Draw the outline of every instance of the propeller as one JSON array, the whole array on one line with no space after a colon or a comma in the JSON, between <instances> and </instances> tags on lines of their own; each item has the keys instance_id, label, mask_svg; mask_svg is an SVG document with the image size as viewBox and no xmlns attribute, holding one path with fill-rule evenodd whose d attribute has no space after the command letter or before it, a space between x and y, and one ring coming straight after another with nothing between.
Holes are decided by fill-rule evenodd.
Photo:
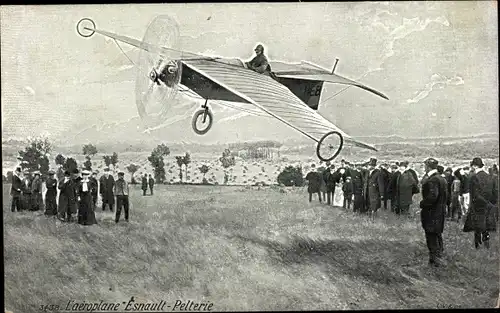
<instances>
[{"instance_id":1,"label":"propeller","mask_svg":"<svg viewBox=\"0 0 500 313\"><path fill-rule=\"evenodd\" d=\"M135 91L136 95L136 103L139 114L144 123L149 127L156 125L166 118L169 111L176 97L182 73L182 65L179 59L183 56L179 54L177 49L179 44L179 27L176 21L167 15L161 15L153 19L146 31L142 41L140 53L136 66L137 70ZM154 49L148 49L151 45L163 47L160 52L150 52Z\"/></svg>"}]
</instances>

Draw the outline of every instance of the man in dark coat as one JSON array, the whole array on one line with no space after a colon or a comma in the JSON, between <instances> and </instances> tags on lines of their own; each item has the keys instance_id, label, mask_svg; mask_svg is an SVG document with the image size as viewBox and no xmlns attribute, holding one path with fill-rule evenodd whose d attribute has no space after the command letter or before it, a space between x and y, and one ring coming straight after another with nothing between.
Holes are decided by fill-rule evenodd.
<instances>
[{"instance_id":1,"label":"man in dark coat","mask_svg":"<svg viewBox=\"0 0 500 313\"><path fill-rule=\"evenodd\" d=\"M309 203L310 202L312 201L312 196L313 192L318 194L318 199L321 204L322 200L320 189L322 178L321 174L316 171L313 166L313 170L307 174L305 178L308 182Z\"/></svg>"},{"instance_id":2,"label":"man in dark coat","mask_svg":"<svg viewBox=\"0 0 500 313\"><path fill-rule=\"evenodd\" d=\"M404 162L400 162L399 174L396 179L395 186L394 196L395 206L395 213L399 215L401 214L408 215L410 206L413 202L412 199L414 194L418 193L418 182L414 175L408 167L409 163L406 161L402 161Z\"/></svg>"},{"instance_id":3,"label":"man in dark coat","mask_svg":"<svg viewBox=\"0 0 500 313\"><path fill-rule=\"evenodd\" d=\"M142 181L141 188L143 192L143 196L146 196L146 194L148 187L148 178L146 173L145 173L142 178Z\"/></svg>"},{"instance_id":4,"label":"man in dark coat","mask_svg":"<svg viewBox=\"0 0 500 313\"><path fill-rule=\"evenodd\" d=\"M391 166L390 180L388 190L389 190L388 195L390 197L391 203L391 212L396 212L397 210L397 184L400 174L401 176L401 171L399 171L399 163L397 162Z\"/></svg>"},{"instance_id":5,"label":"man in dark coat","mask_svg":"<svg viewBox=\"0 0 500 313\"><path fill-rule=\"evenodd\" d=\"M336 166L332 165L326 169L323 173L323 179L325 183L326 187L326 192L327 204L329 205L333 204L333 202L335 194L335 189L336 185L339 181L339 174L333 170Z\"/></svg>"},{"instance_id":6,"label":"man in dark coat","mask_svg":"<svg viewBox=\"0 0 500 313\"><path fill-rule=\"evenodd\" d=\"M369 171L364 182L364 191L365 205L370 216L374 218L378 210L381 206L381 201L383 200L385 189L384 180L381 174L379 169L376 168L377 161L375 158L371 158L369 164Z\"/></svg>"},{"instance_id":7,"label":"man in dark coat","mask_svg":"<svg viewBox=\"0 0 500 313\"><path fill-rule=\"evenodd\" d=\"M72 215L77 213L78 205L78 184L76 178L76 173L71 174L69 171L65 171L64 175L64 179L60 180L58 184L58 188L60 189L59 202L58 207L59 219L68 222L72 222Z\"/></svg>"},{"instance_id":8,"label":"man in dark coat","mask_svg":"<svg viewBox=\"0 0 500 313\"><path fill-rule=\"evenodd\" d=\"M149 178L148 182L151 194L152 196L153 194L153 193L155 181L151 174L149 174Z\"/></svg>"},{"instance_id":9,"label":"man in dark coat","mask_svg":"<svg viewBox=\"0 0 500 313\"><path fill-rule=\"evenodd\" d=\"M32 180L29 171L25 170L23 174L22 187L22 194L21 199L23 210L32 210Z\"/></svg>"},{"instance_id":10,"label":"man in dark coat","mask_svg":"<svg viewBox=\"0 0 500 313\"><path fill-rule=\"evenodd\" d=\"M47 179L45 183L47 189L45 197L45 215L48 216L56 216L57 214L57 203L56 199L57 195L57 181L55 178L55 173L52 169L48 173L49 177Z\"/></svg>"},{"instance_id":11,"label":"man in dark coat","mask_svg":"<svg viewBox=\"0 0 500 313\"><path fill-rule=\"evenodd\" d=\"M97 171L93 171L91 176L89 177L89 181L91 190L91 194L94 211L95 211L98 198L98 182L96 177L97 175Z\"/></svg>"},{"instance_id":12,"label":"man in dark coat","mask_svg":"<svg viewBox=\"0 0 500 313\"><path fill-rule=\"evenodd\" d=\"M380 174L384 183L385 188L383 191L383 204L384 210L387 210L387 203L389 198L389 194L391 175L389 171L388 166L387 164L381 164L380 169Z\"/></svg>"},{"instance_id":13,"label":"man in dark coat","mask_svg":"<svg viewBox=\"0 0 500 313\"><path fill-rule=\"evenodd\" d=\"M359 212L359 213L363 212L364 204L363 193L363 189L364 183L362 171L362 166L361 164L357 164L355 170L351 170L350 172L352 181L353 189L354 200L353 207L353 212Z\"/></svg>"},{"instance_id":14,"label":"man in dark coat","mask_svg":"<svg viewBox=\"0 0 500 313\"><path fill-rule=\"evenodd\" d=\"M352 201L353 193L353 186L352 181L350 176L347 176L346 180L343 184L342 186L343 196L344 194L343 208L346 209L350 210L351 205Z\"/></svg>"},{"instance_id":15,"label":"man in dark coat","mask_svg":"<svg viewBox=\"0 0 500 313\"><path fill-rule=\"evenodd\" d=\"M35 171L34 174L34 178L31 186L32 198L32 206L31 210L33 211L37 211L43 209L43 205L42 186L43 184L40 176L41 176L39 171Z\"/></svg>"},{"instance_id":16,"label":"man in dark coat","mask_svg":"<svg viewBox=\"0 0 500 313\"><path fill-rule=\"evenodd\" d=\"M100 192L102 200L102 211L105 211L106 205L108 205L111 212L114 212L113 208L115 200L114 199L114 193L113 193L115 182L114 178L109 172L109 168L105 168L104 170L104 174L100 179Z\"/></svg>"},{"instance_id":17,"label":"man in dark coat","mask_svg":"<svg viewBox=\"0 0 500 313\"><path fill-rule=\"evenodd\" d=\"M433 266L441 266L440 260L444 249L442 235L444 228L447 193L447 185L445 179L439 175L437 171L438 161L433 158L429 158L424 162L426 174L422 188L422 199L420 203L421 213L421 220L422 226L425 232L426 240L429 251L429 264Z\"/></svg>"},{"instance_id":18,"label":"man in dark coat","mask_svg":"<svg viewBox=\"0 0 500 313\"><path fill-rule=\"evenodd\" d=\"M484 243L485 247L489 249L489 231L496 231L496 226L498 215L498 209L497 205L498 195L498 182L492 176L485 172L483 161L479 158L474 158L470 165L475 169L475 175L471 176L470 181L470 188L471 204L464 226L464 232L474 231L474 240L476 249L478 249L480 245Z\"/></svg>"},{"instance_id":19,"label":"man in dark coat","mask_svg":"<svg viewBox=\"0 0 500 313\"><path fill-rule=\"evenodd\" d=\"M118 223L121 215L122 206L124 209L125 221L129 221L129 188L128 184L124 179L124 172L118 172L118 178L115 184L115 188L114 192L116 197L117 208L115 218L115 223Z\"/></svg>"},{"instance_id":20,"label":"man in dark coat","mask_svg":"<svg viewBox=\"0 0 500 313\"><path fill-rule=\"evenodd\" d=\"M20 176L21 174L21 168L17 167L14 172L12 178L12 184L10 194L12 196L11 209L12 212L19 211L17 212L22 211L22 207L21 198L22 194L23 182Z\"/></svg>"},{"instance_id":21,"label":"man in dark coat","mask_svg":"<svg viewBox=\"0 0 500 313\"><path fill-rule=\"evenodd\" d=\"M447 211L447 218L451 218L452 208L451 209L452 197L452 188L454 179L453 175L453 171L449 166L445 171L444 173L446 181L447 181L448 192Z\"/></svg>"}]
</instances>

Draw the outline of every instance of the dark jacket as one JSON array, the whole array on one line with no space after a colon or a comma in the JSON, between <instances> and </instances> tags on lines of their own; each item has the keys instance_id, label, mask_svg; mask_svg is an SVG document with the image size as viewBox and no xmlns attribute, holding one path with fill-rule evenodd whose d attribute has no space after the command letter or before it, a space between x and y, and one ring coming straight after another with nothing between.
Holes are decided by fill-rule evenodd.
<instances>
[{"instance_id":1,"label":"dark jacket","mask_svg":"<svg viewBox=\"0 0 500 313\"><path fill-rule=\"evenodd\" d=\"M445 179L436 171L436 172L426 178L422 186L422 200L420 201L421 215L421 222L425 232L434 233L442 233L444 229L447 195L447 184Z\"/></svg>"},{"instance_id":2,"label":"dark jacket","mask_svg":"<svg viewBox=\"0 0 500 313\"><path fill-rule=\"evenodd\" d=\"M470 205L468 215L467 215L463 230L466 232L473 231L495 231L498 217L498 208L497 204L498 196L498 182L489 174L483 171L481 171L474 175L470 179Z\"/></svg>"},{"instance_id":3,"label":"dark jacket","mask_svg":"<svg viewBox=\"0 0 500 313\"><path fill-rule=\"evenodd\" d=\"M381 174L379 169L374 169L371 174L368 172L366 178L364 182L364 193L365 201L369 206L370 209L375 210L381 208L381 198L384 194L385 188L383 176Z\"/></svg>"},{"instance_id":4,"label":"dark jacket","mask_svg":"<svg viewBox=\"0 0 500 313\"><path fill-rule=\"evenodd\" d=\"M401 173L397 176L396 181L394 195L393 199L398 206L403 207L413 204L412 198L414 193L418 192L418 182L410 170L407 170L402 173L398 172Z\"/></svg>"},{"instance_id":5,"label":"dark jacket","mask_svg":"<svg viewBox=\"0 0 500 313\"><path fill-rule=\"evenodd\" d=\"M321 177L320 173L316 172L317 171L312 171L307 174L305 178L308 182L308 192L311 193L316 193L320 192L320 189L322 177Z\"/></svg>"},{"instance_id":6,"label":"dark jacket","mask_svg":"<svg viewBox=\"0 0 500 313\"><path fill-rule=\"evenodd\" d=\"M335 190L336 184L339 182L340 178L339 173L335 172L333 172L333 173L327 170L326 169L323 173L323 180L324 180L326 184L326 188L327 192L334 192Z\"/></svg>"},{"instance_id":7,"label":"dark jacket","mask_svg":"<svg viewBox=\"0 0 500 313\"><path fill-rule=\"evenodd\" d=\"M103 202L106 202L110 204L110 205L114 204L114 192L113 194L115 182L113 175L108 175L107 179L105 175L102 175L100 179L100 192Z\"/></svg>"},{"instance_id":8,"label":"dark jacket","mask_svg":"<svg viewBox=\"0 0 500 313\"><path fill-rule=\"evenodd\" d=\"M12 184L10 194L13 196L20 196L23 188L23 181L17 175L13 175L12 178Z\"/></svg>"},{"instance_id":9,"label":"dark jacket","mask_svg":"<svg viewBox=\"0 0 500 313\"><path fill-rule=\"evenodd\" d=\"M363 180L363 176L361 172L356 170L351 170L350 175L351 173L351 177L353 188L353 194L360 196L363 194L363 185L364 187Z\"/></svg>"},{"instance_id":10,"label":"dark jacket","mask_svg":"<svg viewBox=\"0 0 500 313\"><path fill-rule=\"evenodd\" d=\"M90 185L91 190L90 191L92 196L97 196L98 192L98 183L97 179L93 177L89 177Z\"/></svg>"},{"instance_id":11,"label":"dark jacket","mask_svg":"<svg viewBox=\"0 0 500 313\"><path fill-rule=\"evenodd\" d=\"M263 54L256 55L252 60L248 62L249 67L253 70L257 72L262 74L263 73L269 68L269 63L265 55L262 53Z\"/></svg>"},{"instance_id":12,"label":"dark jacket","mask_svg":"<svg viewBox=\"0 0 500 313\"><path fill-rule=\"evenodd\" d=\"M142 182L141 189L143 190L147 190L148 186L148 178L145 176L142 177Z\"/></svg>"},{"instance_id":13,"label":"dark jacket","mask_svg":"<svg viewBox=\"0 0 500 313\"><path fill-rule=\"evenodd\" d=\"M149 178L148 183L149 183L149 187L152 188L153 188L154 184L155 184L155 180L153 178Z\"/></svg>"},{"instance_id":14,"label":"dark jacket","mask_svg":"<svg viewBox=\"0 0 500 313\"><path fill-rule=\"evenodd\" d=\"M63 178L58 184L58 188L60 191L58 209L61 213L66 213L68 206L71 213L76 213L78 206L78 182L74 179L69 179L66 183Z\"/></svg>"},{"instance_id":15,"label":"dark jacket","mask_svg":"<svg viewBox=\"0 0 500 313\"><path fill-rule=\"evenodd\" d=\"M353 185L352 181L346 181L342 186L342 190L345 196L349 196L353 195Z\"/></svg>"}]
</instances>

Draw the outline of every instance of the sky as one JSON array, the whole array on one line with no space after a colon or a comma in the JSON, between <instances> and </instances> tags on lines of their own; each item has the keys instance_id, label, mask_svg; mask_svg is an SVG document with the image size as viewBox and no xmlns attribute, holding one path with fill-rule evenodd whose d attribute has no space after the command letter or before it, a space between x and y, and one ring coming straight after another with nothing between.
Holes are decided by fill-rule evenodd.
<instances>
[{"instance_id":1,"label":"sky","mask_svg":"<svg viewBox=\"0 0 500 313\"><path fill-rule=\"evenodd\" d=\"M95 21L97 28L138 39L142 38L149 23L156 15L167 14L177 21L180 33L179 43L175 48L203 54L250 59L256 43L264 43L269 59L292 62L307 60L328 68L339 58L336 73L357 80L386 94L389 101L357 88L350 88L329 100L325 101L343 88L329 84L324 88L319 112L351 136L396 135L410 137L461 136L498 132L498 41L497 3L492 1L405 2L234 4L75 5L53 6L1 6L1 67L2 139L26 137L43 133L58 141L79 142L149 138L159 138L174 141L214 143L268 139L302 138L301 134L271 118L257 117L214 105L215 125L205 136L197 136L191 129L191 116L201 103L181 97L172 102L167 126L145 134L135 106L135 69L114 42L96 34L88 39L77 35L75 27L80 18L89 17ZM138 52L122 43L122 47L134 62L137 58Z\"/></svg>"}]
</instances>

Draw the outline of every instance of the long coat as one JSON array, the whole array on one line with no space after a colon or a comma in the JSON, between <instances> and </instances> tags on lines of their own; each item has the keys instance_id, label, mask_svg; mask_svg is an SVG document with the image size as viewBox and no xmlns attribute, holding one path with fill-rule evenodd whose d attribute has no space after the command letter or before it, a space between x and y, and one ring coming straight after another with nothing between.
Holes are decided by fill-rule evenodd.
<instances>
[{"instance_id":1,"label":"long coat","mask_svg":"<svg viewBox=\"0 0 500 313\"><path fill-rule=\"evenodd\" d=\"M70 214L76 214L78 207L78 200L77 202L78 194L78 185L75 179L69 179L66 183L63 178L58 184L60 191L58 209L59 214L66 214L68 211L68 206Z\"/></svg>"},{"instance_id":2,"label":"long coat","mask_svg":"<svg viewBox=\"0 0 500 313\"><path fill-rule=\"evenodd\" d=\"M497 204L498 196L498 184L497 180L487 173L483 171L479 171L477 174L470 177L470 194L471 204L466 219L463 230L466 232L475 231L483 232L484 231L496 231L496 224L498 217L498 208Z\"/></svg>"},{"instance_id":3,"label":"long coat","mask_svg":"<svg viewBox=\"0 0 500 313\"><path fill-rule=\"evenodd\" d=\"M391 173L387 170L383 168L381 168L380 171L380 175L381 175L384 182L384 186L383 195L384 199L389 199L390 191Z\"/></svg>"},{"instance_id":4,"label":"long coat","mask_svg":"<svg viewBox=\"0 0 500 313\"><path fill-rule=\"evenodd\" d=\"M22 181L22 186L21 190L22 190L21 200L22 206L24 210L32 210L32 189L31 191L32 182L30 178L29 177L25 177Z\"/></svg>"},{"instance_id":5,"label":"long coat","mask_svg":"<svg viewBox=\"0 0 500 313\"><path fill-rule=\"evenodd\" d=\"M14 197L20 197L21 195L22 190L23 186L23 182L21 178L19 176L15 175L13 175L12 178L12 184L11 188L10 195Z\"/></svg>"},{"instance_id":6,"label":"long coat","mask_svg":"<svg viewBox=\"0 0 500 313\"><path fill-rule=\"evenodd\" d=\"M141 189L143 190L147 190L148 188L148 178L144 176L143 175L142 180Z\"/></svg>"},{"instance_id":7,"label":"long coat","mask_svg":"<svg viewBox=\"0 0 500 313\"><path fill-rule=\"evenodd\" d=\"M84 225L92 225L97 223L95 216L95 214L92 196L92 181L86 182L81 181L78 185L78 192L80 199L78 209L78 223ZM84 192L84 185L86 185L86 189Z\"/></svg>"},{"instance_id":8,"label":"long coat","mask_svg":"<svg viewBox=\"0 0 500 313\"><path fill-rule=\"evenodd\" d=\"M350 172L353 185L353 194L355 195L362 196L363 194L363 189L364 185L363 176L361 172L356 170L351 170Z\"/></svg>"},{"instance_id":9,"label":"long coat","mask_svg":"<svg viewBox=\"0 0 500 313\"><path fill-rule=\"evenodd\" d=\"M50 216L58 214L57 213L57 203L56 199L57 195L57 180L54 178L50 178L50 177L45 181L47 190L45 197L45 204L46 202L45 208L46 206L45 214Z\"/></svg>"},{"instance_id":10,"label":"long coat","mask_svg":"<svg viewBox=\"0 0 500 313\"><path fill-rule=\"evenodd\" d=\"M404 171L404 172L397 176L395 184L395 190L393 199L398 206L403 207L411 205L413 203L412 199L413 195L418 188L418 181L414 177L412 173L408 170Z\"/></svg>"},{"instance_id":11,"label":"long coat","mask_svg":"<svg viewBox=\"0 0 500 313\"><path fill-rule=\"evenodd\" d=\"M102 199L103 203L108 203L109 205L113 205L115 200L114 199L114 195L113 191L114 189L115 181L112 175L108 175L108 178L104 174L100 179L100 192Z\"/></svg>"},{"instance_id":12,"label":"long coat","mask_svg":"<svg viewBox=\"0 0 500 313\"><path fill-rule=\"evenodd\" d=\"M34 179L31 186L32 198L32 210L38 210L43 209L43 205L42 186L42 181L40 177Z\"/></svg>"},{"instance_id":13,"label":"long coat","mask_svg":"<svg viewBox=\"0 0 500 313\"><path fill-rule=\"evenodd\" d=\"M383 176L381 174L379 169L374 169L371 173L367 173L366 179L364 182L364 197L367 208L370 208L372 210L378 210L381 206L381 197L383 197L385 189Z\"/></svg>"},{"instance_id":14,"label":"long coat","mask_svg":"<svg viewBox=\"0 0 500 313\"><path fill-rule=\"evenodd\" d=\"M425 179L422 188L422 199L420 203L421 213L421 221L424 231L430 233L442 233L444 229L447 195L447 182L437 171Z\"/></svg>"},{"instance_id":15,"label":"long coat","mask_svg":"<svg viewBox=\"0 0 500 313\"><path fill-rule=\"evenodd\" d=\"M308 182L308 193L316 193L320 192L320 188L322 179L321 174L315 171L312 171L307 174L305 178Z\"/></svg>"}]
</instances>

